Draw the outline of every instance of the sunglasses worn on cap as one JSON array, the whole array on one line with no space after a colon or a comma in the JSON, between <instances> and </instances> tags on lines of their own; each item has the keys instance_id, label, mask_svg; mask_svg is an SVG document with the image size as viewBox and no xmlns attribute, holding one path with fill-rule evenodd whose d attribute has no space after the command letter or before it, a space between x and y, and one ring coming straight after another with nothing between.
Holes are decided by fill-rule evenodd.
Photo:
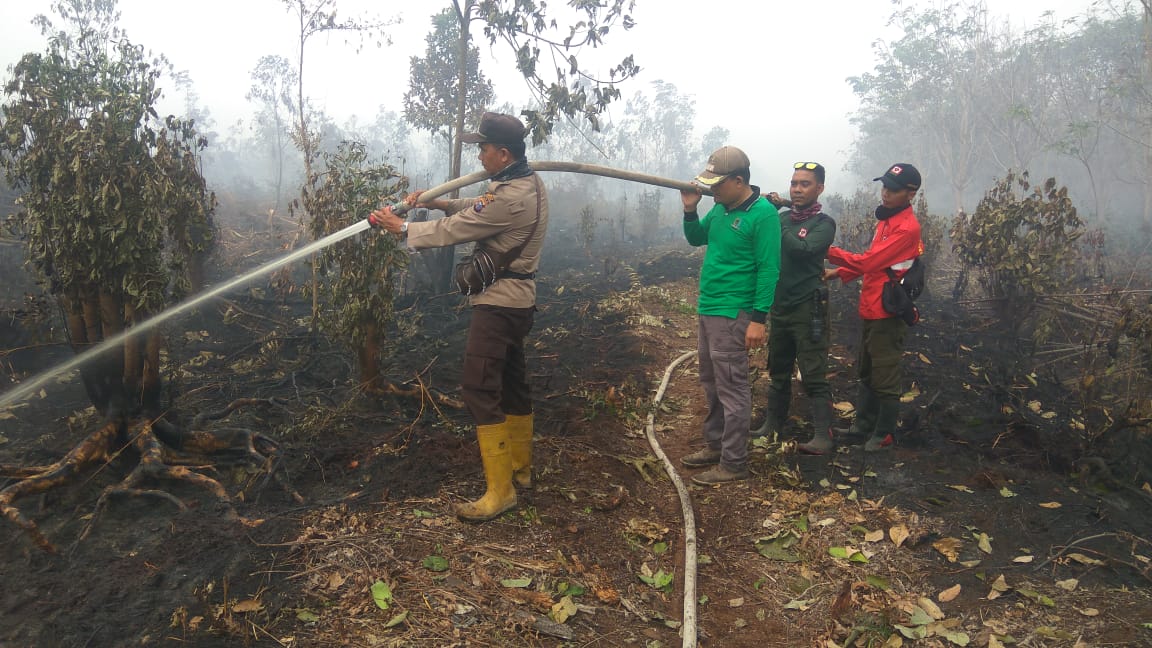
<instances>
[{"instance_id":1,"label":"sunglasses worn on cap","mask_svg":"<svg viewBox=\"0 0 1152 648\"><path fill-rule=\"evenodd\" d=\"M818 163L812 162L796 162L794 165L794 169L799 169L814 170L820 166L822 166Z\"/></svg>"}]
</instances>

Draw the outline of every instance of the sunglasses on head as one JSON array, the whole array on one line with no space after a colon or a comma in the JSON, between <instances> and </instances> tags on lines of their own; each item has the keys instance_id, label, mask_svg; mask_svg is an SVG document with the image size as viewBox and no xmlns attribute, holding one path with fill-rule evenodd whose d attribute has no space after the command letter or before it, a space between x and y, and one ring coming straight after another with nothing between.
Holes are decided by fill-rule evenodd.
<instances>
[{"instance_id":1,"label":"sunglasses on head","mask_svg":"<svg viewBox=\"0 0 1152 648\"><path fill-rule=\"evenodd\" d=\"M822 165L818 163L812 162L796 162L794 165L794 169L799 169L814 170Z\"/></svg>"}]
</instances>

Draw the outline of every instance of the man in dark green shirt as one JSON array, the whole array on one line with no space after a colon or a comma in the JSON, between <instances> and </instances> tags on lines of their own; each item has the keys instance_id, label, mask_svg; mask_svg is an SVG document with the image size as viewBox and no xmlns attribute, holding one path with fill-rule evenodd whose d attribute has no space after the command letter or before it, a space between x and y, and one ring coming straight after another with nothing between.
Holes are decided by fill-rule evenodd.
<instances>
[{"instance_id":1,"label":"man in dark green shirt","mask_svg":"<svg viewBox=\"0 0 1152 648\"><path fill-rule=\"evenodd\" d=\"M773 192L768 199L791 208L780 213L781 237L781 267L771 314L768 364L770 383L764 422L752 435L778 437L787 419L791 401L791 379L794 366L798 366L803 387L809 399L814 434L811 440L799 446L800 451L809 454L825 454L835 448L831 431L833 416L830 387L827 377L827 357L830 340L827 290L823 282L824 259L836 233L836 222L823 212L818 200L824 189L825 167L815 162L799 162L794 165L790 186L790 201L781 201Z\"/></svg>"},{"instance_id":2,"label":"man in dark green shirt","mask_svg":"<svg viewBox=\"0 0 1152 648\"><path fill-rule=\"evenodd\" d=\"M750 184L749 158L738 148L726 146L714 151L696 182L709 188L716 204L702 219L696 210L702 195L696 191L681 191L684 214L683 226L686 239L692 246L707 246L699 283L698 318L699 376L707 398L708 412L702 428L706 447L681 459L683 466L713 468L692 478L696 484L707 485L746 479L751 408L748 351L765 343L765 322L772 307L779 270L781 232L776 208L760 195L759 188Z\"/></svg>"}]
</instances>

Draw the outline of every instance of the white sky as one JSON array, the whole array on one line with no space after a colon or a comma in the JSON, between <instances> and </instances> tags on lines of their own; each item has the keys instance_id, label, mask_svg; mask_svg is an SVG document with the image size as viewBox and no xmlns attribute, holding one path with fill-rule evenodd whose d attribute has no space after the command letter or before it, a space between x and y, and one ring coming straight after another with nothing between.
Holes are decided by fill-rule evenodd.
<instances>
[{"instance_id":1,"label":"white sky","mask_svg":"<svg viewBox=\"0 0 1152 648\"><path fill-rule=\"evenodd\" d=\"M626 98L655 79L670 82L695 101L700 132L718 124L732 131L731 143L746 150L752 161L753 183L783 191L795 160L819 160L829 169L828 190L848 192L857 183L842 174L854 132L847 119L857 103L845 78L873 69L872 42L899 36L884 25L894 8L890 0L816 0L785 2L766 0L726 0L714 3L680 0L638 0L632 14L638 25L628 32L618 28L609 34L601 61L614 63L630 52L643 70L641 77L621 87ZM122 24L131 40L166 55L178 70L187 70L221 132L254 110L243 98L250 86L249 72L262 54L295 55L294 25L280 0L201 0L191 3L168 0L120 0ZM385 17L399 16L403 23L391 29L393 45L379 50L370 45L358 54L345 46L340 34L311 44L305 72L307 94L341 123L354 113L369 121L381 106L399 112L407 85L409 56L423 55L430 16L449 4L448 0L340 0L341 13L351 15L366 8ZM29 20L38 13L50 13L50 0L0 1L0 69L6 82L9 68L26 51L43 51L46 43ZM1061 19L1081 15L1092 0L986 0L991 14L1009 18L1015 27L1034 26L1042 12L1051 10ZM494 80L498 99L521 103L528 97L509 54L499 42L493 49L478 35L485 73Z\"/></svg>"}]
</instances>

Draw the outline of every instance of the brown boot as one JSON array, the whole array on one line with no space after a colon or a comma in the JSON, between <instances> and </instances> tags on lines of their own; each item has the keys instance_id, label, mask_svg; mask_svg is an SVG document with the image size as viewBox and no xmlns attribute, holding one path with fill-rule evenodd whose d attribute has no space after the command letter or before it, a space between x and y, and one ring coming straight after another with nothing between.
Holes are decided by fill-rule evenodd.
<instances>
[{"instance_id":1,"label":"brown boot","mask_svg":"<svg viewBox=\"0 0 1152 648\"><path fill-rule=\"evenodd\" d=\"M515 507L517 503L516 493L512 483L512 463L509 447L508 425L505 423L477 426L477 436L487 487L485 494L478 500L457 505L454 509L459 520L469 522L481 522L490 520Z\"/></svg>"},{"instance_id":2,"label":"brown boot","mask_svg":"<svg viewBox=\"0 0 1152 648\"><path fill-rule=\"evenodd\" d=\"M692 477L691 481L697 485L706 486L710 486L735 481L745 480L749 478L749 471L746 466L738 468L730 468L720 464L707 471Z\"/></svg>"},{"instance_id":3,"label":"brown boot","mask_svg":"<svg viewBox=\"0 0 1152 648\"><path fill-rule=\"evenodd\" d=\"M721 455L721 450L706 447L696 452L688 455L681 458L681 462L685 467L696 468L716 465L720 463Z\"/></svg>"},{"instance_id":4,"label":"brown boot","mask_svg":"<svg viewBox=\"0 0 1152 648\"><path fill-rule=\"evenodd\" d=\"M513 471L513 480L516 486L526 489L533 489L534 479L532 463L533 449L533 414L526 415L507 415L506 422L508 429L509 447Z\"/></svg>"}]
</instances>

